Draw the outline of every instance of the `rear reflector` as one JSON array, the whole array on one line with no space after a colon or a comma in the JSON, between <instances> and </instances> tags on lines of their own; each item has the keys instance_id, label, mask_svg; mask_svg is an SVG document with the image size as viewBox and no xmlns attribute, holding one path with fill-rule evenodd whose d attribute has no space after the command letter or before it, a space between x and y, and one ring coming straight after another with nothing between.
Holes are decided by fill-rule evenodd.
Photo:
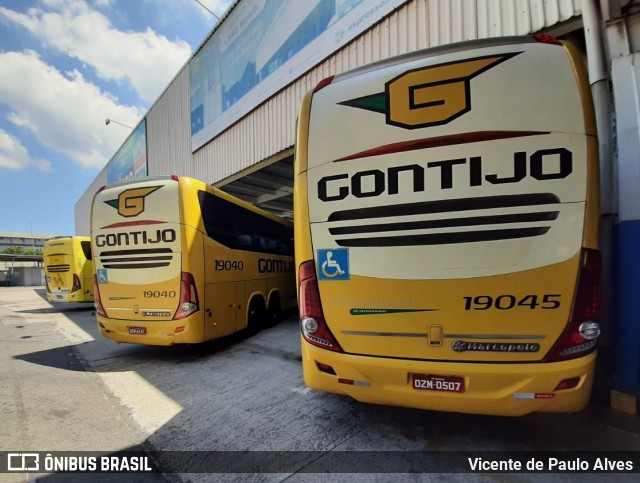
<instances>
[{"instance_id":1,"label":"rear reflector","mask_svg":"<svg viewBox=\"0 0 640 483\"><path fill-rule=\"evenodd\" d=\"M554 390L555 391L571 389L577 387L580 382L581 377L574 377L572 378L562 380L559 384L558 382L558 384Z\"/></svg>"},{"instance_id":2,"label":"rear reflector","mask_svg":"<svg viewBox=\"0 0 640 483\"><path fill-rule=\"evenodd\" d=\"M337 375L335 371L332 366L315 361L317 368L322 372L332 375Z\"/></svg>"}]
</instances>

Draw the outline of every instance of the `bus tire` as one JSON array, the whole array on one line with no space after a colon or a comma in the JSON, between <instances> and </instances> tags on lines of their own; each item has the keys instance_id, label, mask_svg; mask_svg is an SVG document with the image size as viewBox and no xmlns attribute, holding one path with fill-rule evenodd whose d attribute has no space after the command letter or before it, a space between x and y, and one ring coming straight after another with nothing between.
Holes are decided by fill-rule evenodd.
<instances>
[{"instance_id":1,"label":"bus tire","mask_svg":"<svg viewBox=\"0 0 640 483\"><path fill-rule=\"evenodd\" d=\"M249 334L256 334L264 324L265 313L266 311L264 301L261 297L254 297L251 301L249 305L248 313L247 328Z\"/></svg>"},{"instance_id":2,"label":"bus tire","mask_svg":"<svg viewBox=\"0 0 640 483\"><path fill-rule=\"evenodd\" d=\"M268 317L268 323L270 327L275 326L281 318L281 306L280 297L278 293L274 293L269 300L269 304L267 313Z\"/></svg>"}]
</instances>

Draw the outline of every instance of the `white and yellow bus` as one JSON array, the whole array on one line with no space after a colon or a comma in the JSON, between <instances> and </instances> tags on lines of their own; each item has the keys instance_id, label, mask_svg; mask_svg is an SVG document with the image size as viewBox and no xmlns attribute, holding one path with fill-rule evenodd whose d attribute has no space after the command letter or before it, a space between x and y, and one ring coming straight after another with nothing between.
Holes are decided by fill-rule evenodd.
<instances>
[{"instance_id":1,"label":"white and yellow bus","mask_svg":"<svg viewBox=\"0 0 640 483\"><path fill-rule=\"evenodd\" d=\"M282 312L295 306L296 296L293 254L293 231L291 222L266 212L195 179L185 177L167 176L145 178L110 185L98 191L92 202L91 235L96 271L94 292L98 324L102 335L117 342L157 345L170 345L180 343L197 343L225 336L247 328L253 331L278 318Z\"/></svg>"},{"instance_id":2,"label":"white and yellow bus","mask_svg":"<svg viewBox=\"0 0 640 483\"><path fill-rule=\"evenodd\" d=\"M310 388L346 395L364 402L447 411L515 416L537 411L576 411L587 405L593 378L596 340L599 334L598 165L594 114L584 66L573 47L545 36L506 38L456 44L405 55L324 80L305 97L300 111L296 145L294 213L304 380Z\"/></svg>"},{"instance_id":3,"label":"white and yellow bus","mask_svg":"<svg viewBox=\"0 0 640 483\"><path fill-rule=\"evenodd\" d=\"M73 236L57 237L47 240L43 248L43 259L47 299L53 303L82 302L94 302L93 289L93 263L91 254L90 237Z\"/></svg>"}]
</instances>

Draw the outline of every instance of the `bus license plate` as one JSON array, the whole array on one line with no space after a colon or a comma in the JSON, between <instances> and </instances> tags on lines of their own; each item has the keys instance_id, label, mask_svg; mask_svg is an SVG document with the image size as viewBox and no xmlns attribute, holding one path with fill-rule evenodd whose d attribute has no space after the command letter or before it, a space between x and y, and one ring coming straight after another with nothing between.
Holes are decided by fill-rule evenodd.
<instances>
[{"instance_id":1,"label":"bus license plate","mask_svg":"<svg viewBox=\"0 0 640 483\"><path fill-rule=\"evenodd\" d=\"M457 376L445 376L421 374L411 374L411 380L413 388L419 390L426 390L461 393L465 392L465 383L464 378Z\"/></svg>"},{"instance_id":2,"label":"bus license plate","mask_svg":"<svg viewBox=\"0 0 640 483\"><path fill-rule=\"evenodd\" d=\"M146 335L147 331L146 332L146 327L132 326L128 326L128 330L129 334L134 335Z\"/></svg>"}]
</instances>

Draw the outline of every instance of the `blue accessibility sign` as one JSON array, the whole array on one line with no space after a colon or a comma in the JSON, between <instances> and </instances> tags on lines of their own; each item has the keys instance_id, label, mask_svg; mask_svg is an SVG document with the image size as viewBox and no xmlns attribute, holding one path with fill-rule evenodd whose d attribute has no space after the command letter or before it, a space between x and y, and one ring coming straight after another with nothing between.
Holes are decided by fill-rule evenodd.
<instances>
[{"instance_id":1,"label":"blue accessibility sign","mask_svg":"<svg viewBox=\"0 0 640 483\"><path fill-rule=\"evenodd\" d=\"M98 284L107 284L108 280L107 269L97 269L96 272Z\"/></svg>"},{"instance_id":2,"label":"blue accessibility sign","mask_svg":"<svg viewBox=\"0 0 640 483\"><path fill-rule=\"evenodd\" d=\"M317 249L317 256L318 270L317 272L319 280L349 280L350 276L349 269L349 250L345 248L339 249Z\"/></svg>"}]
</instances>

